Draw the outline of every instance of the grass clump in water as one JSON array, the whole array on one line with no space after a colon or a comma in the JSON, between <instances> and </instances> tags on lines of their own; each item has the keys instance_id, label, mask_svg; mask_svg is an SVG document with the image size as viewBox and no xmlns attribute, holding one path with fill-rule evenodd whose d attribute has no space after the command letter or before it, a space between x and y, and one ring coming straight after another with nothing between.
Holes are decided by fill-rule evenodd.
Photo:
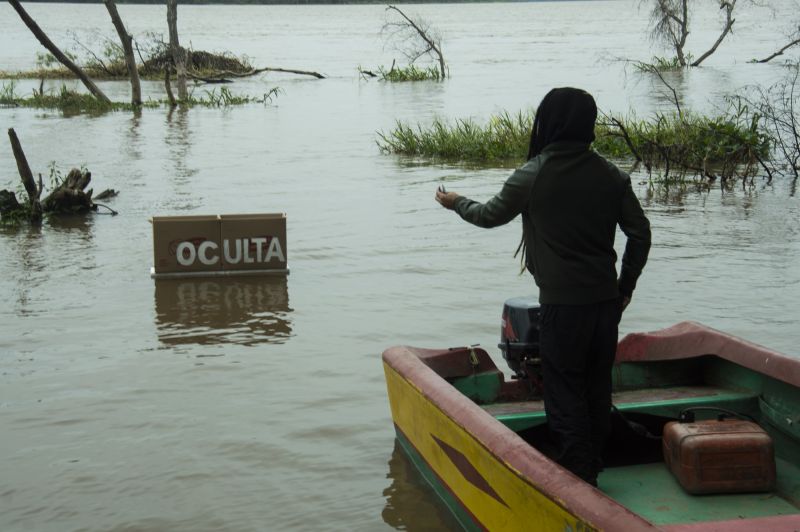
<instances>
[{"instance_id":1,"label":"grass clump in water","mask_svg":"<svg viewBox=\"0 0 800 532\"><path fill-rule=\"evenodd\" d=\"M430 66L421 68L412 64L405 67L399 67L392 66L388 71L382 66L379 67L378 76L381 80L391 82L397 82L420 81L431 80L438 81L442 79L438 68L434 66Z\"/></svg>"},{"instance_id":2,"label":"grass clump in water","mask_svg":"<svg viewBox=\"0 0 800 532\"><path fill-rule=\"evenodd\" d=\"M672 170L674 174L730 177L754 172L758 161L768 156L770 149L770 137L758 127L758 121L742 121L742 115L728 113L718 117L677 114L671 115L658 115L650 120L606 117L597 123L593 148L602 155L615 159L632 158L642 162L649 171L660 169L666 178ZM413 126L399 121L390 132L378 132L378 145L382 152L480 164L500 162L517 165L525 161L535 113L520 112L515 116L505 112L491 118L484 126L464 118L451 123L438 119L426 127L419 124Z\"/></svg>"},{"instance_id":3,"label":"grass clump in water","mask_svg":"<svg viewBox=\"0 0 800 532\"><path fill-rule=\"evenodd\" d=\"M34 90L31 96L26 98L16 94L16 86L14 81L0 86L0 106L23 107L45 109L57 109L67 113L102 113L117 110L133 110L134 106L130 103L114 102L104 102L94 97L93 95L72 90L63 85L57 90L46 91L42 90ZM148 101L147 106L152 106Z\"/></svg>"},{"instance_id":4,"label":"grass clump in water","mask_svg":"<svg viewBox=\"0 0 800 532\"><path fill-rule=\"evenodd\" d=\"M42 109L56 109L68 114L86 113L93 114L100 114L112 111L132 111L137 108L130 103L122 102L106 103L87 93L83 93L70 89L63 85L57 90L52 91L34 90L31 97L20 97L16 92L16 86L14 81L0 85L0 106L37 108ZM205 91L203 96L197 97L191 95L184 101L177 104L189 107L199 106L208 107L226 107L257 103L268 105L281 93L281 89L276 86L260 97L233 94L226 86ZM145 108L156 108L170 105L167 100L148 100L141 105Z\"/></svg>"},{"instance_id":5,"label":"grass clump in water","mask_svg":"<svg viewBox=\"0 0 800 532\"><path fill-rule=\"evenodd\" d=\"M387 133L379 132L378 145L383 152L437 158L475 163L506 161L522 161L526 155L534 114L521 112L514 116L505 112L491 118L485 125L478 124L470 119L460 119L451 124L437 118L428 128L418 124L416 127L398 121L394 129Z\"/></svg>"}]
</instances>

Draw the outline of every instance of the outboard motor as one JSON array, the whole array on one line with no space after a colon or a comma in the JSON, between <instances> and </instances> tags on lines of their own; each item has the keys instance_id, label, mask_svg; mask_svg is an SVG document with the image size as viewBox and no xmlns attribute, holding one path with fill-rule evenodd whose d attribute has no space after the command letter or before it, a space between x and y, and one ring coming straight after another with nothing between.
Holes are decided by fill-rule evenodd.
<instances>
[{"instance_id":1,"label":"outboard motor","mask_svg":"<svg viewBox=\"0 0 800 532\"><path fill-rule=\"evenodd\" d=\"M542 379L541 362L539 352L540 307L536 298L528 296L508 299L504 304L501 323L501 341L498 345L502 352L504 358L514 374L513 378L529 380L534 392L538 394L542 394Z\"/></svg>"}]
</instances>

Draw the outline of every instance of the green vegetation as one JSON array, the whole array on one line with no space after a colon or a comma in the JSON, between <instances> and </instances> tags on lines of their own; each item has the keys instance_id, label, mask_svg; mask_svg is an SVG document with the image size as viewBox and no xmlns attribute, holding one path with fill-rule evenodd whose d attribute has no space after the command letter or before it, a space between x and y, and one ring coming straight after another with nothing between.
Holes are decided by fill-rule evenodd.
<instances>
[{"instance_id":1,"label":"green vegetation","mask_svg":"<svg viewBox=\"0 0 800 532\"><path fill-rule=\"evenodd\" d=\"M719 177L724 180L734 177L756 175L761 160L770 156L771 137L759 127L759 121L751 117L749 121L742 113L730 113L715 117L676 113L668 115L659 114L651 120L623 119L608 117L597 129L597 140L594 146L597 151L611 157L621 158L632 156L643 163L647 170L662 169L663 179L668 179L671 171L679 179L692 175L713 178Z\"/></svg>"},{"instance_id":2,"label":"green vegetation","mask_svg":"<svg viewBox=\"0 0 800 532\"><path fill-rule=\"evenodd\" d=\"M753 175L760 160L767 157L770 150L770 137L759 128L757 120L746 121L743 109L717 117L706 117L683 114L659 115L650 120L606 117L598 122L593 149L610 158L633 158L642 162L649 171L660 169L664 179L677 176L681 179L689 174L726 179L738 175ZM400 122L389 132L379 132L377 143L383 152L478 164L496 163L511 166L520 164L526 157L534 113L519 113L515 116L505 113L492 117L484 126L469 119L461 119L449 124L437 118L430 126L410 125Z\"/></svg>"},{"instance_id":3,"label":"green vegetation","mask_svg":"<svg viewBox=\"0 0 800 532\"><path fill-rule=\"evenodd\" d=\"M100 54L96 54L80 43L77 44L89 54L81 58L74 50L64 52L73 62L82 63L81 67L90 78L98 80L117 80L128 79L128 73L123 51L120 45L109 39L105 39ZM216 77L220 72L244 75L254 70L247 57L239 58L228 52L216 53L188 50L187 55L187 68L191 75L200 78ZM167 44L151 35L146 43L142 44L146 58L141 61L138 67L140 78L148 80L163 80L166 70L172 63ZM76 77L71 71L59 63L51 53L38 52L37 56L36 69L11 73L0 70L0 79L72 79Z\"/></svg>"},{"instance_id":4,"label":"green vegetation","mask_svg":"<svg viewBox=\"0 0 800 532\"><path fill-rule=\"evenodd\" d=\"M37 108L42 109L56 109L68 114L86 113L91 114L100 114L112 111L132 111L135 107L130 103L118 102L104 103L91 95L70 89L63 85L58 90L52 91L34 90L31 97L23 97L16 94L16 85L14 81L0 85L0 106ZM247 95L234 95L226 86L218 89L206 90L201 97L190 95L186 102L177 102L182 106L225 107L256 103L267 105L272 103L282 91L276 86L260 97L255 97ZM167 100L148 100L141 105L145 108L156 108L169 105Z\"/></svg>"},{"instance_id":5,"label":"green vegetation","mask_svg":"<svg viewBox=\"0 0 800 532\"><path fill-rule=\"evenodd\" d=\"M405 67L393 67L387 72L384 67L380 65L378 76L382 81L397 82L417 81L432 80L439 81L441 78L440 70L434 66L430 66L421 68L412 64Z\"/></svg>"},{"instance_id":6,"label":"green vegetation","mask_svg":"<svg viewBox=\"0 0 800 532\"><path fill-rule=\"evenodd\" d=\"M52 91L34 90L31 96L26 98L16 94L16 85L13 81L0 85L0 106L37 108L42 109L58 109L67 114L87 113L92 114L99 114L107 112L124 110L129 111L134 109L133 104L117 102L106 103L87 93L81 93L62 85L59 90ZM144 107L157 107L159 102L145 102Z\"/></svg>"},{"instance_id":7,"label":"green vegetation","mask_svg":"<svg viewBox=\"0 0 800 532\"><path fill-rule=\"evenodd\" d=\"M470 119L458 119L452 125L437 118L428 128L419 124L415 127L398 121L394 129L387 133L379 132L378 145L384 153L420 156L475 163L500 162L518 163L523 160L527 152L530 133L533 121L533 113L525 113L521 112L514 116L504 113L491 117L487 124L481 126Z\"/></svg>"}]
</instances>

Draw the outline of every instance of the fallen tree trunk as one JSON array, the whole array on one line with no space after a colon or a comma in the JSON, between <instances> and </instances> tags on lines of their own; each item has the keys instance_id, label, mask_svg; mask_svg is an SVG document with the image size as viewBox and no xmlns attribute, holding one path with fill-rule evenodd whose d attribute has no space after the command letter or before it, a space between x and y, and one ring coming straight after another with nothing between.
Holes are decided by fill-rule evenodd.
<instances>
[{"instance_id":1,"label":"fallen tree trunk","mask_svg":"<svg viewBox=\"0 0 800 532\"><path fill-rule=\"evenodd\" d=\"M230 77L237 78L249 77L266 72L275 72L290 73L311 76L320 79L325 79L325 76L317 72L293 69L289 69L274 67L265 67L239 73L227 70L219 71L212 73L211 75L202 77L190 74L193 79L209 83L221 83L230 82L224 78Z\"/></svg>"},{"instance_id":2,"label":"fallen tree trunk","mask_svg":"<svg viewBox=\"0 0 800 532\"><path fill-rule=\"evenodd\" d=\"M757 63L766 63L777 57L781 55L788 49L793 46L800 44L800 38L797 38L774 53L767 57L763 59L755 61Z\"/></svg>"},{"instance_id":3,"label":"fallen tree trunk","mask_svg":"<svg viewBox=\"0 0 800 532\"><path fill-rule=\"evenodd\" d=\"M86 87L97 99L109 104L111 103L109 99L80 68L65 55L47 36L23 8L18 0L8 0L8 1L41 44L60 62L80 79Z\"/></svg>"}]
</instances>

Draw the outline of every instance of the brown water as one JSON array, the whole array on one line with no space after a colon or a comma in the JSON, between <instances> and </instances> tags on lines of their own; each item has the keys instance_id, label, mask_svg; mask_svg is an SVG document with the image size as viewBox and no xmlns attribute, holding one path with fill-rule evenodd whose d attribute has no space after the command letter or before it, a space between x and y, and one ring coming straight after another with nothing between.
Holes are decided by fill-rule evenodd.
<instances>
[{"instance_id":1,"label":"brown water","mask_svg":"<svg viewBox=\"0 0 800 532\"><path fill-rule=\"evenodd\" d=\"M635 107L640 116L666 104L660 91L614 58L647 59L652 54L637 1L413 6L442 28L453 77L445 83L387 84L359 81L356 68L390 64L394 53L380 44L384 6L180 7L182 41L196 48L249 54L254 65L319 70L331 76L324 80L271 75L236 83L232 91L257 95L278 84L284 91L274 105L69 117L40 110L0 109L0 126L16 128L34 170L43 173L53 159L61 170L84 164L93 172L93 188L121 190L109 204L121 214L47 223L41 228L0 231L0 508L0 530L184 531L448 529L455 525L395 448L380 359L382 349L400 343L433 347L482 342L495 356L502 302L509 297L537 293L512 256L519 237L518 222L488 232L466 225L432 201L437 184L483 200L495 193L510 170L433 165L379 154L374 132L390 128L396 118L425 122L436 116L485 118L493 112L533 107L551 86L573 84L592 91L603 109L622 111ZM800 206L790 183L727 191L650 193L637 173L633 177L655 231L651 259L622 325L623 332L654 329L691 318L798 357L800 277ZM151 215L286 211L291 275L285 279L152 282ZM726 91L753 82L769 83L783 74L779 65L750 65L745 61L773 52L778 36L763 29L782 24L751 8L738 17L736 33L704 67L672 78L691 108L709 111ZM74 28L84 41L113 32L103 5L26 5L57 43L71 40L62 27ZM38 46L8 5L0 5L0 69L32 68ZM119 9L134 34L166 32L164 7L122 5ZM0 188L17 189L16 171L7 144L0 165ZM125 82L101 84L116 99L128 98ZM704 44L716 35L699 27L691 36ZM161 97L160 83L146 83L147 95ZM718 14L711 10L697 13L709 26ZM26 93L35 83L21 82L16 91Z\"/></svg>"}]
</instances>

